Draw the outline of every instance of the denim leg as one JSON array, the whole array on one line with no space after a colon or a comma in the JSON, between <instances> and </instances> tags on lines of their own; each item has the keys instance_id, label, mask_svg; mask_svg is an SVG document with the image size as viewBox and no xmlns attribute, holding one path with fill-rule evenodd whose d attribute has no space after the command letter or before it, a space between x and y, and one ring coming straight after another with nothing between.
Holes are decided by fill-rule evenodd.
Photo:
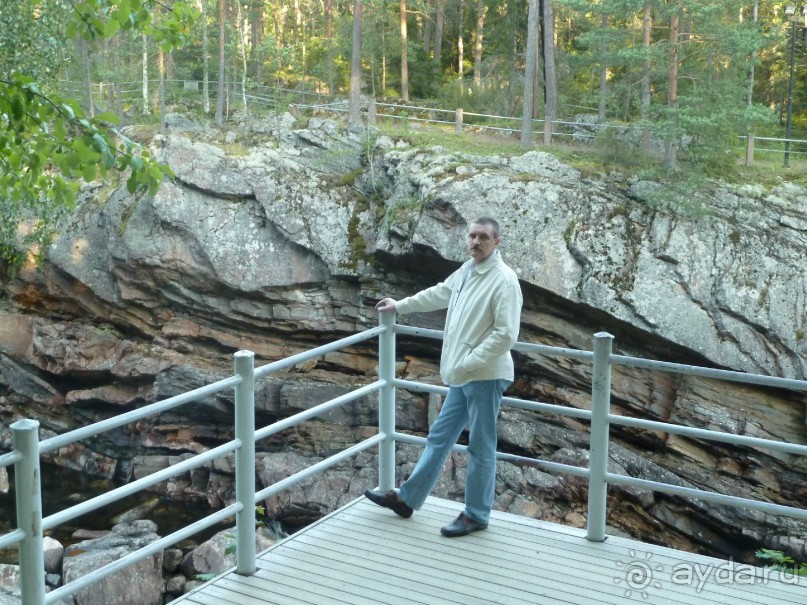
<instances>
[{"instance_id":1,"label":"denim leg","mask_svg":"<svg viewBox=\"0 0 807 605\"><path fill-rule=\"evenodd\" d=\"M448 456L469 419L466 398L463 391L464 387L456 387L452 386L436 419L429 430L426 446L409 478L400 487L398 493L400 499L415 510L421 508L436 482Z\"/></svg>"},{"instance_id":2,"label":"denim leg","mask_svg":"<svg viewBox=\"0 0 807 605\"><path fill-rule=\"evenodd\" d=\"M470 424L469 447L468 445L469 460L465 491L465 515L481 523L488 523L495 495L497 432L497 420L503 391L507 388L509 380L487 380L469 383L463 389L467 399Z\"/></svg>"}]
</instances>

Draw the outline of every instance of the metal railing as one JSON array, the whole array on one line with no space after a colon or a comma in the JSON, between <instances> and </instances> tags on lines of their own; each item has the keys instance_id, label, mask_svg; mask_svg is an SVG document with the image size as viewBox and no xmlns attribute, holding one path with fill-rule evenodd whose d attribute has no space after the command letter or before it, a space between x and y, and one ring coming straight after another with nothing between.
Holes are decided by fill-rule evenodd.
<instances>
[{"instance_id":1,"label":"metal railing","mask_svg":"<svg viewBox=\"0 0 807 605\"><path fill-rule=\"evenodd\" d=\"M396 335L441 339L444 332L395 324L394 313L382 313L379 326L255 369L253 352L241 351L234 354L234 376L145 407L39 442L37 420L23 419L11 424L15 450L0 456L0 467L14 464L18 528L0 537L0 550L18 544L23 605L50 604L235 514L236 520L236 572L248 576L256 571L256 502L286 489L365 450L378 446L378 489L389 490L395 486L395 443L425 444L425 438L396 431L395 394L398 388L418 392L447 393L446 387L399 379L395 377ZM606 494L608 485L629 486L807 520L807 510L607 472L611 424L807 456L807 446L610 414L611 375L613 366L625 366L807 392L807 381L787 379L643 359L612 354L612 335L595 333L592 352L520 342L512 349L524 353L570 358L592 364L592 410L504 397L502 405L587 420L591 423L589 468L497 452L497 459L588 479L587 540L598 542L605 540L606 516ZM235 435L232 441L43 519L39 476L40 454L135 421L229 389L234 389ZM89 574L46 594L43 553L43 532L133 493L233 452L236 464L235 503ZM378 336L379 363L377 381L262 428L255 430L254 399L256 379ZM379 392L378 427L377 434L255 493L255 442L374 392ZM455 445L457 451L465 451L467 446Z\"/></svg>"}]
</instances>

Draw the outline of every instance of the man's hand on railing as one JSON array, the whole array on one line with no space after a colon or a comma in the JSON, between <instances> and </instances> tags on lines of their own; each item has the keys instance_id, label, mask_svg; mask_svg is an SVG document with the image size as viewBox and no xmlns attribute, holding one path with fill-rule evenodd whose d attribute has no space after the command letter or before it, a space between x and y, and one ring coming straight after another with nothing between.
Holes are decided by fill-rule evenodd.
<instances>
[{"instance_id":1,"label":"man's hand on railing","mask_svg":"<svg viewBox=\"0 0 807 605\"><path fill-rule=\"evenodd\" d=\"M391 298L385 298L376 303L376 308L379 312L394 311L396 310L396 301Z\"/></svg>"}]
</instances>

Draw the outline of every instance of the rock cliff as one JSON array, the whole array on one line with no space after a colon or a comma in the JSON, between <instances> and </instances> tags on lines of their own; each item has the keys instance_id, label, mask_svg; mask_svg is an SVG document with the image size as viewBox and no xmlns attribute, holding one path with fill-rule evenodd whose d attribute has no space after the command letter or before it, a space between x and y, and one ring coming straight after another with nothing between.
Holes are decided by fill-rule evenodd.
<instances>
[{"instance_id":1,"label":"rock cliff","mask_svg":"<svg viewBox=\"0 0 807 605\"><path fill-rule=\"evenodd\" d=\"M228 138L216 130L173 128L150 144L177 175L152 198L133 196L111 184L91 188L73 220L44 254L44 264L3 276L0 309L0 447L11 447L7 424L22 416L40 419L45 437L193 388L230 374L235 350L251 349L262 364L376 325L375 301L383 295L406 296L441 279L466 258L464 235L469 221L480 214L496 216L503 228L501 252L520 277L525 298L521 340L589 350L594 332L612 332L618 353L804 379L807 284L803 269L807 229L807 191L785 184L772 189L715 185L711 192L682 192L678 206L656 184L615 175L588 177L541 151L514 157L479 157L438 148L418 149L370 131L345 132L334 122L314 117L302 128L287 114L241 128ZM632 429L615 429L610 466L615 472L805 507L807 462L800 458ZM805 395L622 368L613 375L613 412L806 444ZM805 561L807 524L638 490L610 489L609 530L676 547L748 560L759 546L782 549ZM224 394L51 454L52 462L121 481L135 478L232 437L232 399ZM373 343L326 356L260 382L255 402L261 426L373 380L376 361ZM375 399L364 400L258 444L258 484L270 483L374 433ZM498 471L497 508L579 526L585 521L585 485L578 480L503 463ZM324 475L267 501L268 513L293 525L309 522L375 485L375 454L365 453ZM586 423L509 408L502 413L499 449L579 465L588 463ZM513 396L577 407L590 405L590 367L570 360L519 354ZM164 497L219 506L233 499L233 460L225 459L158 487ZM437 344L402 338L398 348L398 369L405 378L437 383ZM398 393L398 428L422 434L428 427L429 401L422 394ZM461 499L466 460L452 455L436 494ZM405 446L398 452L399 479L411 469L418 452ZM403 323L440 328L440 314L401 317Z\"/></svg>"}]
</instances>

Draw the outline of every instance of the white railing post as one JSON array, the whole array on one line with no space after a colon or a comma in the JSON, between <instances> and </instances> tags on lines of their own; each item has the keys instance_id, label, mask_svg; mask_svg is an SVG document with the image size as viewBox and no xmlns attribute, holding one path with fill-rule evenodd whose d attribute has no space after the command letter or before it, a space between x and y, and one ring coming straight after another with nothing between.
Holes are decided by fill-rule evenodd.
<instances>
[{"instance_id":1,"label":"white railing post","mask_svg":"<svg viewBox=\"0 0 807 605\"><path fill-rule=\"evenodd\" d=\"M587 540L601 542L605 540L607 484L606 480L609 452L609 427L611 372L611 356L613 336L605 332L600 332L594 335L594 341L592 381L592 412L591 421L587 529Z\"/></svg>"},{"instance_id":2,"label":"white railing post","mask_svg":"<svg viewBox=\"0 0 807 605\"><path fill-rule=\"evenodd\" d=\"M235 438L242 442L235 454L236 462L236 499L243 505L243 509L236 514L236 572L241 575L250 575L256 572L256 512L255 489L255 425L254 402L254 352L241 350L234 354L235 373L243 379L235 388Z\"/></svg>"},{"instance_id":3,"label":"white railing post","mask_svg":"<svg viewBox=\"0 0 807 605\"><path fill-rule=\"evenodd\" d=\"M39 421L23 419L13 423L10 427L13 433L14 447L22 456L22 460L15 465L15 479L17 524L25 533L25 538L19 545L19 563L21 582L22 605L41 605L45 598L45 581L42 515L41 480L39 442Z\"/></svg>"},{"instance_id":4,"label":"white railing post","mask_svg":"<svg viewBox=\"0 0 807 605\"><path fill-rule=\"evenodd\" d=\"M378 465L379 485L379 491L389 491L395 487L395 441L393 436L396 424L395 413L395 337L394 328L396 315L394 311L379 312L381 326L387 327L385 331L379 335L379 378L386 383L379 391L379 433L385 435L385 439L379 445Z\"/></svg>"}]
</instances>

